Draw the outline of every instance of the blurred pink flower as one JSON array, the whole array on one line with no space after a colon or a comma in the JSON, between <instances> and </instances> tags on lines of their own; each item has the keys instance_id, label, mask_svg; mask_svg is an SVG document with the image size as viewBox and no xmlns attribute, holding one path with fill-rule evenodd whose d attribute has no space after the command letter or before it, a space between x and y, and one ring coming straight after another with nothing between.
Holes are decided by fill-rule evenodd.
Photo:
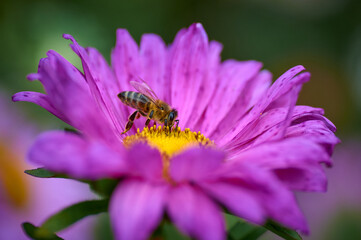
<instances>
[{"instance_id":1,"label":"blurred pink flower","mask_svg":"<svg viewBox=\"0 0 361 240\"><path fill-rule=\"evenodd\" d=\"M72 40L71 48L81 58L84 74L54 51L48 51L48 57L40 60L38 73L28 75L30 80L39 79L45 88L45 94L33 92L20 92L13 96L13 101L26 101L36 103L79 130L80 134L58 131L47 132L38 137L29 153L30 160L44 166L49 170L65 173L73 177L95 179L107 177L123 178L111 197L110 213L115 234L118 239L146 239L158 225L165 211L182 232L199 239L225 239L225 229L221 206L227 208L231 213L255 223L262 224L267 218L271 218L289 227L308 233L308 226L296 203L292 190L313 191L326 191L327 181L321 162L331 166L330 156L338 139L334 136L335 126L323 116L323 110L306 106L295 106L302 83L309 81L310 75L301 65L287 71L272 84L271 74L266 70L261 70L262 64L255 61L220 60L221 43L209 41L201 24L193 24L187 29L182 29L168 48L158 35L148 34L143 36L139 48L126 30L118 29L116 46L112 53L112 69L94 48L82 48L69 34L63 37ZM213 144L199 133L178 130L167 136L163 130L146 129L137 134L136 129L144 126L144 119L136 120L127 138L121 134L131 110L117 99L117 93L133 89L128 81L144 78L160 97L179 111L180 128L189 128L193 131L199 131L213 141L215 146L203 148L202 142ZM165 154L167 148L184 144L180 142L191 137L190 133L198 139L192 142L192 148L187 147L171 154ZM141 135L147 137L148 144L138 143ZM159 147L152 139L159 137L156 141L169 141ZM137 139L131 145L125 144L130 139Z\"/></svg>"},{"instance_id":2,"label":"blurred pink flower","mask_svg":"<svg viewBox=\"0 0 361 240\"><path fill-rule=\"evenodd\" d=\"M34 166L24 162L25 153L30 144L34 139L36 135L37 129L26 121L24 117L12 106L11 101L4 93L0 93L0 134L0 210L1 214L0 219L0 239L28 239L22 231L21 224L26 221L31 221L40 224L46 218L71 204L87 199L93 196L89 191L85 185L67 180L53 179L46 180L36 179L25 174L23 170L34 168ZM92 240L91 233L83 233L92 223L93 219L88 220L72 228L58 234L67 239L80 239L84 237Z\"/></svg>"}]
</instances>

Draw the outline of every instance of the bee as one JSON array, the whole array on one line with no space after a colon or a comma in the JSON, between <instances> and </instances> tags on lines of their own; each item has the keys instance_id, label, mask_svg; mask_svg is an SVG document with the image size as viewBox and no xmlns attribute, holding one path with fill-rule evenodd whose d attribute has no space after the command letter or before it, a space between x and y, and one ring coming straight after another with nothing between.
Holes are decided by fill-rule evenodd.
<instances>
[{"instance_id":1,"label":"bee","mask_svg":"<svg viewBox=\"0 0 361 240\"><path fill-rule=\"evenodd\" d=\"M130 84L139 92L129 91L124 91L118 94L118 96L122 102L126 105L136 109L129 117L125 129L122 133L123 135L130 130L133 124L134 120L139 118L141 116L148 117L144 126L148 126L151 120L163 124L171 129L176 122L176 129L180 121L176 119L178 115L177 110L173 108L168 104L158 98L154 92L146 82L130 81Z\"/></svg>"}]
</instances>

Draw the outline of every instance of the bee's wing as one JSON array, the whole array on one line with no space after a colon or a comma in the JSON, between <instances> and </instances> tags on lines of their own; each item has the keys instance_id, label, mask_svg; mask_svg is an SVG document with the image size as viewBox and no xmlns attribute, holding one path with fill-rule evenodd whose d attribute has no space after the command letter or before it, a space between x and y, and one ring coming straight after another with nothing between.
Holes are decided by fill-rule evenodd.
<instances>
[{"instance_id":1,"label":"bee's wing","mask_svg":"<svg viewBox=\"0 0 361 240\"><path fill-rule=\"evenodd\" d=\"M150 98L154 103L158 98L157 96L151 88L145 81L141 80L143 82L134 81L130 81L130 83L136 90Z\"/></svg>"}]
</instances>

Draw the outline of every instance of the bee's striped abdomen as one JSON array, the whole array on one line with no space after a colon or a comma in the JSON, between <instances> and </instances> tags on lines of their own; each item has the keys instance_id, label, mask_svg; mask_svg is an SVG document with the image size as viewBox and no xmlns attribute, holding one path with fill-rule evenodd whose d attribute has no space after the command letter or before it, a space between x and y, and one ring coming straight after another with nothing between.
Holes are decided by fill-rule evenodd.
<instances>
[{"instance_id":1,"label":"bee's striped abdomen","mask_svg":"<svg viewBox=\"0 0 361 240\"><path fill-rule=\"evenodd\" d=\"M120 93L119 92L118 96L123 103L131 107L136 109L141 110L146 113L149 111L149 105L151 102L151 100L145 95L137 92L129 91L125 91Z\"/></svg>"}]
</instances>

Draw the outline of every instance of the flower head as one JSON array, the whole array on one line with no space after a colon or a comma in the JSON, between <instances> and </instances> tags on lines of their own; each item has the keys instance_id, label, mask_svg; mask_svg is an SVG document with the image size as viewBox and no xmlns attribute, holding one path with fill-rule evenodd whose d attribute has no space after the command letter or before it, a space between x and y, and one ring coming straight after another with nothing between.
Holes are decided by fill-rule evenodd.
<instances>
[{"instance_id":1,"label":"flower head","mask_svg":"<svg viewBox=\"0 0 361 240\"><path fill-rule=\"evenodd\" d=\"M47 58L41 59L37 73L27 76L31 80L39 79L44 86L46 93L21 92L14 95L14 101L27 101L36 103L67 123L79 130L80 134L60 131L53 131L41 134L29 152L29 159L53 171L65 173L76 178L122 178L111 197L110 214L115 234L118 239L146 239L158 225L165 212L182 232L198 239L224 239L225 231L222 208L249 221L260 224L271 218L291 228L308 232L307 224L294 198L292 190L313 191L325 191L327 181L321 163L331 165L330 156L338 139L334 136L335 126L323 116L323 110L306 106L296 106L297 97L303 83L309 81L310 75L301 65L287 71L272 84L271 73L262 69L262 64L256 61L220 60L221 43L209 41L203 27L198 23L179 31L172 45L166 46L159 36L151 34L143 35L139 47L126 30L118 29L116 45L112 53L110 68L98 51L92 48L83 48L69 34L63 37L72 41L71 47L82 61L83 73L76 68L54 51L49 51ZM144 128L145 118L135 119L133 128L125 135L121 135L133 109L123 104L117 97L120 92L133 90L130 82L139 78L145 79L161 100L178 110L179 128L171 132L167 129Z\"/></svg>"}]
</instances>

